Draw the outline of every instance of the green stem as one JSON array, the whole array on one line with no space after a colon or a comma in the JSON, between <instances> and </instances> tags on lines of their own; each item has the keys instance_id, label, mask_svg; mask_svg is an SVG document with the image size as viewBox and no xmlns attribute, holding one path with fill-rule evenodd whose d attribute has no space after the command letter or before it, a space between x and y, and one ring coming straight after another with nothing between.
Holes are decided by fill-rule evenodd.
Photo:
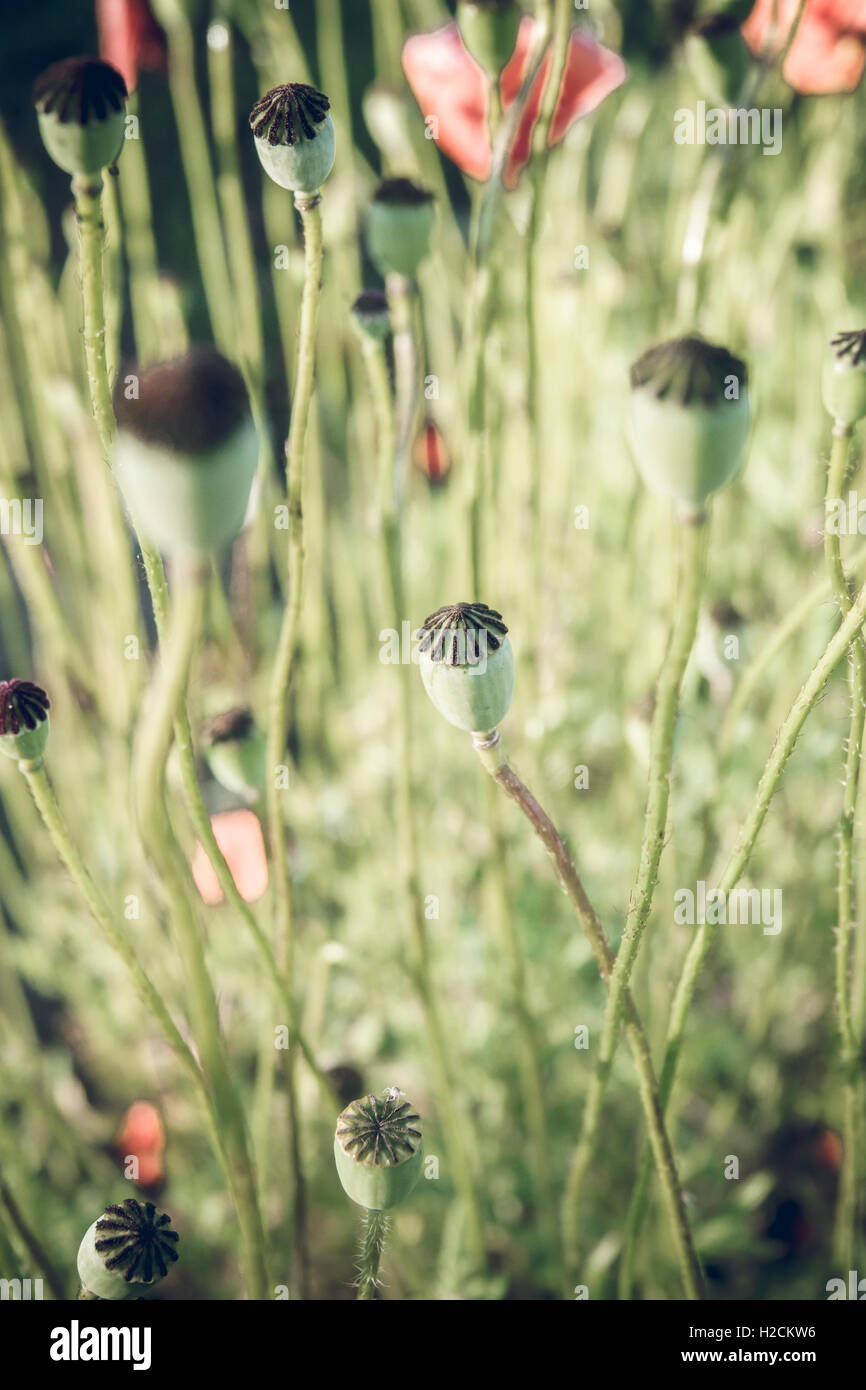
<instances>
[{"instance_id":1,"label":"green stem","mask_svg":"<svg viewBox=\"0 0 866 1390\"><path fill-rule=\"evenodd\" d=\"M580 1204L598 1141L603 1100L617 1046L623 999L650 915L666 833L673 754L673 741L681 687L696 633L708 532L707 520L679 525L681 551L680 573L675 604L675 617L657 687L651 735L649 780L639 867L606 1000L599 1057L586 1102L580 1138L571 1169L565 1201L566 1247L573 1260L578 1248Z\"/></svg>"},{"instance_id":2,"label":"green stem","mask_svg":"<svg viewBox=\"0 0 866 1390\"><path fill-rule=\"evenodd\" d=\"M485 1259L482 1215L470 1153L464 1138L466 1122L456 1105L451 1063L433 976L420 880L417 826L412 788L414 743L411 710L413 666L400 662L399 670L397 737L397 813L405 902L412 930L414 965L426 1023L436 1084L436 1094L457 1189L466 1214L469 1249L475 1267L482 1268ZM403 569L401 519L395 498L394 479L396 448L396 429L383 344L364 339L364 354L377 425L382 514L382 540L390 606L398 632L406 609Z\"/></svg>"},{"instance_id":3,"label":"green stem","mask_svg":"<svg viewBox=\"0 0 866 1390\"><path fill-rule=\"evenodd\" d=\"M836 1008L843 1079L843 1150L834 1235L834 1255L840 1269L851 1269L856 1221L857 1169L857 1089L855 1073L858 1052L851 1011L851 944L857 914L852 892L853 870L853 846L866 702L866 659L862 639L852 645L849 685L851 702L837 868L837 912L835 962ZM829 525L833 505L842 495L847 476L851 429L838 424L834 426L831 454L827 477L824 540L825 555L836 601L843 617L852 607L849 582L842 562L839 533Z\"/></svg>"},{"instance_id":4,"label":"green stem","mask_svg":"<svg viewBox=\"0 0 866 1390\"><path fill-rule=\"evenodd\" d=\"M92 409L103 452L107 455L114 432L114 417L106 354L106 335L102 271L103 227L101 201L102 179L97 176L76 176L71 180L79 229L80 267L84 321L84 343L88 382Z\"/></svg>"},{"instance_id":5,"label":"green stem","mask_svg":"<svg viewBox=\"0 0 866 1390\"><path fill-rule=\"evenodd\" d=\"M718 891L727 894L735 888L748 862L786 765L808 716L818 701L828 680L852 643L858 639L860 629L866 619L866 588L864 584L852 606L805 681L777 735L763 772L750 809L740 828L735 846L719 880ZM666 1107L672 1091L687 1018L699 975L715 938L717 923L703 923L686 955L670 1011L665 1054L660 1079L661 1106ZM629 1298L634 1258L648 1199L650 1175L648 1159L645 1153L627 1219L626 1238L619 1280L620 1298Z\"/></svg>"},{"instance_id":6,"label":"green stem","mask_svg":"<svg viewBox=\"0 0 866 1390\"><path fill-rule=\"evenodd\" d=\"M689 1300L701 1298L702 1278L693 1243L674 1157L664 1123L660 1098L647 1039L627 986L624 992L625 1029L638 1077L639 1091L655 1162L660 1177L685 1294ZM485 767L526 816L554 863L560 883L572 905L592 950L602 979L609 989L615 960L600 921L591 903L566 845L544 810L504 759L498 733L493 731L487 734L473 735L473 743Z\"/></svg>"},{"instance_id":7,"label":"green stem","mask_svg":"<svg viewBox=\"0 0 866 1390\"><path fill-rule=\"evenodd\" d=\"M386 1212L369 1210L365 1213L361 1261L357 1285L358 1291L356 1299L370 1301L375 1300L379 1284L379 1268L389 1229L389 1219Z\"/></svg>"},{"instance_id":8,"label":"green stem","mask_svg":"<svg viewBox=\"0 0 866 1390\"><path fill-rule=\"evenodd\" d=\"M62 1280L54 1268L46 1251L26 1220L4 1178L0 1172L0 1206L5 1212L12 1227L15 1231L33 1266L50 1290L53 1299L61 1301L65 1298L65 1292Z\"/></svg>"}]
</instances>

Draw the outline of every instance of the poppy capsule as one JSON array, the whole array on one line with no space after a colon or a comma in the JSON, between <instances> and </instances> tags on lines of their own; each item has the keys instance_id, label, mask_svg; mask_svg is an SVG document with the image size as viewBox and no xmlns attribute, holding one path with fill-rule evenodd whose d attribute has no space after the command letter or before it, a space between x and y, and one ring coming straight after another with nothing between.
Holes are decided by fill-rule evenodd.
<instances>
[{"instance_id":1,"label":"poppy capsule","mask_svg":"<svg viewBox=\"0 0 866 1390\"><path fill-rule=\"evenodd\" d=\"M369 1095L352 1102L338 1117L334 1142L334 1152L338 1176L346 1194L355 1202L368 1210L383 1211L395 1207L409 1196L419 1180L423 1166L424 1150L419 1116L397 1088L391 1087L380 1097Z\"/></svg>"},{"instance_id":2,"label":"poppy capsule","mask_svg":"<svg viewBox=\"0 0 866 1390\"><path fill-rule=\"evenodd\" d=\"M418 471L424 475L433 488L445 483L450 473L451 467L450 457L445 447L443 438L435 423L428 419L416 438L413 450L413 461Z\"/></svg>"},{"instance_id":3,"label":"poppy capsule","mask_svg":"<svg viewBox=\"0 0 866 1390\"><path fill-rule=\"evenodd\" d=\"M335 155L335 135L328 97L305 83L287 83L272 89L253 106L249 119L259 160L268 176L281 187L310 196L316 194L333 167Z\"/></svg>"},{"instance_id":4,"label":"poppy capsule","mask_svg":"<svg viewBox=\"0 0 866 1390\"><path fill-rule=\"evenodd\" d=\"M121 151L125 133L127 86L121 74L109 64L93 57L75 57L53 64L38 77L32 90L41 137L48 153L62 171L78 176L97 175L103 168L113 165Z\"/></svg>"},{"instance_id":5,"label":"poppy capsule","mask_svg":"<svg viewBox=\"0 0 866 1390\"><path fill-rule=\"evenodd\" d=\"M822 376L823 401L828 412L840 426L850 430L866 413L866 331L836 333L830 344L830 353L825 360Z\"/></svg>"},{"instance_id":6,"label":"poppy capsule","mask_svg":"<svg viewBox=\"0 0 866 1390\"><path fill-rule=\"evenodd\" d=\"M515 48L522 13L514 0L458 0L457 19L461 38L468 52L491 78L499 75L509 60Z\"/></svg>"},{"instance_id":7,"label":"poppy capsule","mask_svg":"<svg viewBox=\"0 0 866 1390\"><path fill-rule=\"evenodd\" d=\"M78 1251L77 1268L83 1288L100 1299L115 1301L137 1298L146 1293L165 1276L177 1258L178 1233L171 1228L171 1218L149 1202L141 1203L133 1198L128 1198L121 1204L108 1206L103 1214L87 1230Z\"/></svg>"},{"instance_id":8,"label":"poppy capsule","mask_svg":"<svg viewBox=\"0 0 866 1390\"><path fill-rule=\"evenodd\" d=\"M15 679L8 681L0 681L0 753L17 761L33 762L41 757L47 741L50 724L48 713L50 702L45 691L31 682Z\"/></svg>"},{"instance_id":9,"label":"poppy capsule","mask_svg":"<svg viewBox=\"0 0 866 1390\"><path fill-rule=\"evenodd\" d=\"M419 633L419 661L422 680L432 703L449 723L468 732L487 732L495 729L509 710L514 688L514 659L506 628L499 613L482 603L458 603L440 609L428 616Z\"/></svg>"},{"instance_id":10,"label":"poppy capsule","mask_svg":"<svg viewBox=\"0 0 866 1390\"><path fill-rule=\"evenodd\" d=\"M411 279L428 252L435 216L432 193L403 177L384 180L376 190L368 212L367 227L367 243L371 258L383 276L395 273Z\"/></svg>"}]
</instances>

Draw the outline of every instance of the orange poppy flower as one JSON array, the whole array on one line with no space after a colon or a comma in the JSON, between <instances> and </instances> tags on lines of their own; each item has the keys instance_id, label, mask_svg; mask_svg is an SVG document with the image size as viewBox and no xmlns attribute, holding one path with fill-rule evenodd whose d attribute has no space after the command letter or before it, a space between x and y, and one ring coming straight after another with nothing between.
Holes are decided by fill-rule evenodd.
<instances>
[{"instance_id":1,"label":"orange poppy flower","mask_svg":"<svg viewBox=\"0 0 866 1390\"><path fill-rule=\"evenodd\" d=\"M451 469L451 461L445 446L443 438L434 421L428 419L415 439L413 450L413 461L416 467L427 479L431 486L439 486L446 481Z\"/></svg>"},{"instance_id":2,"label":"orange poppy flower","mask_svg":"<svg viewBox=\"0 0 866 1390\"><path fill-rule=\"evenodd\" d=\"M150 1102L138 1101L128 1108L115 1143L115 1151L123 1164L132 1156L138 1163L137 1184L146 1189L154 1190L160 1188L164 1179L163 1156L165 1145L165 1132L159 1111Z\"/></svg>"},{"instance_id":3,"label":"orange poppy flower","mask_svg":"<svg viewBox=\"0 0 866 1390\"><path fill-rule=\"evenodd\" d=\"M431 129L441 151L471 177L483 181L490 176L491 150L487 120L487 78L462 43L456 22L435 31L410 37L403 46L402 61L407 80L425 119L433 118ZM576 30L571 35L565 71L553 118L550 143L558 143L577 118L593 110L626 79L627 70L620 56L596 42L590 35ZM549 72L549 55L536 76L510 153L505 176L506 185L512 188L529 157L532 138ZM512 103L520 91L528 61L534 21L526 16L521 23L514 52L500 77L500 88L503 108Z\"/></svg>"},{"instance_id":4,"label":"orange poppy flower","mask_svg":"<svg viewBox=\"0 0 866 1390\"><path fill-rule=\"evenodd\" d=\"M137 86L139 69L161 74L166 71L167 52L165 35L152 13L148 0L96 0L96 22L99 39L100 56L122 73L130 93Z\"/></svg>"},{"instance_id":5,"label":"orange poppy flower","mask_svg":"<svg viewBox=\"0 0 866 1390\"><path fill-rule=\"evenodd\" d=\"M217 843L225 858L237 888L246 903L253 903L263 896L268 886L268 870L264 840L259 820L252 811L241 809L218 813L211 818L211 824ZM223 903L224 897L215 872L203 847L197 843L191 867L194 880L199 893L206 905L213 906Z\"/></svg>"},{"instance_id":6,"label":"orange poppy flower","mask_svg":"<svg viewBox=\"0 0 866 1390\"><path fill-rule=\"evenodd\" d=\"M862 0L808 0L782 70L784 80L798 92L805 95L831 94L853 91L860 82L866 63L866 6ZM799 7L799 0L758 0L741 31L754 54L778 55L786 43ZM779 21L774 32L772 27L777 8Z\"/></svg>"}]
</instances>

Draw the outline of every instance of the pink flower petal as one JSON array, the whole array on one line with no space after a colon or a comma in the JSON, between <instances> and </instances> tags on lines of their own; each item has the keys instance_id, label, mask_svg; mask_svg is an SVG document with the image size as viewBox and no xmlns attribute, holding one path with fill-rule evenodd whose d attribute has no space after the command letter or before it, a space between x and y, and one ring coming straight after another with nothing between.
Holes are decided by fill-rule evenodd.
<instances>
[{"instance_id":1,"label":"pink flower petal","mask_svg":"<svg viewBox=\"0 0 866 1390\"><path fill-rule=\"evenodd\" d=\"M252 811L242 809L217 813L210 819L217 843L226 860L236 886L245 902L253 904L263 896L268 886L268 869L263 835L258 818ZM194 880L199 893L206 905L213 906L223 902L224 897L215 872L203 847L197 843L191 867Z\"/></svg>"},{"instance_id":2,"label":"pink flower petal","mask_svg":"<svg viewBox=\"0 0 866 1390\"><path fill-rule=\"evenodd\" d=\"M783 77L798 93L818 95L853 91L860 82L866 63L866 7L861 0L809 0L783 67ZM773 57L783 49L798 10L798 0L779 0L779 26L770 40L774 0L757 0L756 6L741 30L753 52L758 54L768 50Z\"/></svg>"}]
</instances>

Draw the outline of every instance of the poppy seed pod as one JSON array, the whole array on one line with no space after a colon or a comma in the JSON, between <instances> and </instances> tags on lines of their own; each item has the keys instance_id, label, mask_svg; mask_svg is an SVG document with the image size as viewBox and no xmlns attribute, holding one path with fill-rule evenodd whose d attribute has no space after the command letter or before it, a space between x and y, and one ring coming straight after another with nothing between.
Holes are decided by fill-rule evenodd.
<instances>
[{"instance_id":1,"label":"poppy seed pod","mask_svg":"<svg viewBox=\"0 0 866 1390\"><path fill-rule=\"evenodd\" d=\"M155 366L139 377L133 369L119 380L115 403L119 431L114 448L114 472L134 520L155 544L168 553L214 551L233 541L243 526L258 458L258 443L243 379L235 367L214 349L203 347L169 363Z\"/></svg>"},{"instance_id":2,"label":"poppy seed pod","mask_svg":"<svg viewBox=\"0 0 866 1390\"><path fill-rule=\"evenodd\" d=\"M178 1256L176 1247L180 1236L172 1229L170 1216L159 1211L150 1201L143 1203L128 1197L122 1204L110 1206L87 1230L79 1248L77 1259L78 1274L83 1288L100 1299L115 1301L136 1298L147 1292L166 1275Z\"/></svg>"},{"instance_id":3,"label":"poppy seed pod","mask_svg":"<svg viewBox=\"0 0 866 1390\"><path fill-rule=\"evenodd\" d=\"M338 1175L346 1194L360 1206L372 1211L385 1211L399 1204L409 1196L419 1180L423 1166L424 1149L419 1117L397 1088L389 1088L380 1099L372 1094L353 1101L338 1117L334 1145L334 1152Z\"/></svg>"},{"instance_id":4,"label":"poppy seed pod","mask_svg":"<svg viewBox=\"0 0 866 1390\"><path fill-rule=\"evenodd\" d=\"M429 697L438 710L451 724L468 732L485 732L496 728L509 709L514 688L514 661L506 627L499 613L482 603L458 603L438 610L427 618L418 633L421 676Z\"/></svg>"},{"instance_id":5,"label":"poppy seed pod","mask_svg":"<svg viewBox=\"0 0 866 1390\"><path fill-rule=\"evenodd\" d=\"M124 141L127 89L122 75L111 65L93 57L77 57L58 62L47 69L37 78L33 88L33 98L41 136L48 154L61 169L72 175L96 175L105 167L113 164L119 155Z\"/></svg>"},{"instance_id":6,"label":"poppy seed pod","mask_svg":"<svg viewBox=\"0 0 866 1390\"><path fill-rule=\"evenodd\" d=\"M824 363L822 375L822 391L825 408L838 424L849 430L866 414L866 330L862 331L837 333L830 342L830 353Z\"/></svg>"},{"instance_id":7,"label":"poppy seed pod","mask_svg":"<svg viewBox=\"0 0 866 1390\"><path fill-rule=\"evenodd\" d=\"M696 82L704 94L726 106L735 104L741 93L752 61L750 52L741 32L737 19L729 14L720 14L698 22L685 37L685 56Z\"/></svg>"},{"instance_id":8,"label":"poppy seed pod","mask_svg":"<svg viewBox=\"0 0 866 1390\"><path fill-rule=\"evenodd\" d=\"M458 0L457 21L464 47L491 79L497 77L514 53L522 13L514 0Z\"/></svg>"},{"instance_id":9,"label":"poppy seed pod","mask_svg":"<svg viewBox=\"0 0 866 1390\"><path fill-rule=\"evenodd\" d=\"M386 339L390 330L390 314L387 296L379 289L364 290L355 300L351 311L356 328L362 337L382 342Z\"/></svg>"},{"instance_id":10,"label":"poppy seed pod","mask_svg":"<svg viewBox=\"0 0 866 1390\"><path fill-rule=\"evenodd\" d=\"M695 335L663 343L646 351L631 367L631 416L632 444L639 471L648 487L687 507L699 507L737 474L743 462L749 430L750 417L746 365L722 347L713 346Z\"/></svg>"},{"instance_id":11,"label":"poppy seed pod","mask_svg":"<svg viewBox=\"0 0 866 1390\"><path fill-rule=\"evenodd\" d=\"M433 195L406 178L393 178L381 182L369 207L367 222L367 245L372 260L383 275L395 273L411 279L428 252L434 221Z\"/></svg>"},{"instance_id":12,"label":"poppy seed pod","mask_svg":"<svg viewBox=\"0 0 866 1390\"><path fill-rule=\"evenodd\" d=\"M257 801L261 796L266 782L266 737L249 709L233 709L211 720L205 727L202 741L205 760L212 775L222 787L248 802Z\"/></svg>"},{"instance_id":13,"label":"poppy seed pod","mask_svg":"<svg viewBox=\"0 0 866 1390\"><path fill-rule=\"evenodd\" d=\"M273 88L257 101L250 114L249 122L255 138L255 148L262 167L271 179L281 187L306 195L316 194L333 167L335 155L335 135L328 97L307 84L289 83Z\"/></svg>"},{"instance_id":14,"label":"poppy seed pod","mask_svg":"<svg viewBox=\"0 0 866 1390\"><path fill-rule=\"evenodd\" d=\"M17 761L34 762L41 757L47 742L50 724L48 713L50 702L45 691L31 682L14 679L0 682L0 753Z\"/></svg>"}]
</instances>

